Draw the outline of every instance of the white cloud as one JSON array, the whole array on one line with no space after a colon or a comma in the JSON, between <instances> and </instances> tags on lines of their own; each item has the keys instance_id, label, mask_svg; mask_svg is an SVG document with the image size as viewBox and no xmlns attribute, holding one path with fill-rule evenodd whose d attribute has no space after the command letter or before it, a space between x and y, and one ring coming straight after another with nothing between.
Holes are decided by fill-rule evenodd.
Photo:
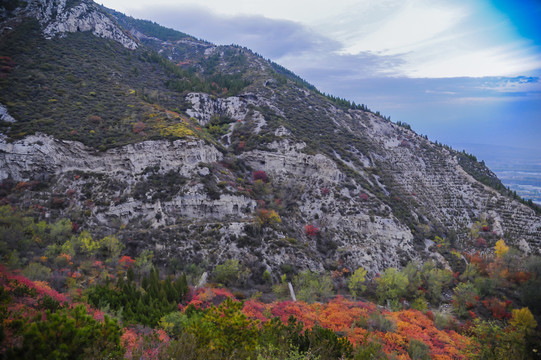
<instances>
[{"instance_id":1,"label":"white cloud","mask_svg":"<svg viewBox=\"0 0 541 360\"><path fill-rule=\"evenodd\" d=\"M431 41L439 35L452 28L468 14L460 7L427 6L421 1L409 1L402 3L397 3L386 15L379 26L367 34L359 33L357 37L343 48L343 52L351 54L369 50L389 55L394 55L416 50L425 43Z\"/></svg>"},{"instance_id":2,"label":"white cloud","mask_svg":"<svg viewBox=\"0 0 541 360\"><path fill-rule=\"evenodd\" d=\"M267 56L290 67L294 71L309 67L323 69L337 64L350 62L352 55L365 59L369 53L371 58L378 55L394 57L393 68L372 66L377 75L437 78L450 77L514 76L528 74L541 68L540 49L522 39L507 18L486 1L456 0L451 2L443 0L294 0L198 0L158 0L150 4L145 0L105 0L105 5L138 17L149 18L163 24L162 18L178 16L186 22L177 21L175 28L188 33L193 29L202 33L193 35L215 42L238 43L255 49L265 55L263 49L272 47ZM265 23L270 30L275 25L273 32L264 30L262 25L257 32L241 33L257 22ZM193 21L183 15L196 8L200 12ZM326 53L323 57L317 47L301 48L308 42L315 46L319 42ZM282 51L276 37L278 33L286 39ZM299 42L301 51L293 46L292 39ZM197 26L194 22L204 19L205 13L207 21ZM289 36L283 33L289 29L297 32ZM287 25L281 32L277 29L280 23ZM305 35L311 39L303 41ZM338 60L340 56L345 56L344 60Z\"/></svg>"}]
</instances>

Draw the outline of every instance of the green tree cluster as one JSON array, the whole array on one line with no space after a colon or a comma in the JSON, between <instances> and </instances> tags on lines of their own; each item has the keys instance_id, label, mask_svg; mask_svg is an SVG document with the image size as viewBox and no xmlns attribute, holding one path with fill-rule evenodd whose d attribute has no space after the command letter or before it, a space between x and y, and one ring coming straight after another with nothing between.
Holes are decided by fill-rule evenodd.
<instances>
[{"instance_id":1,"label":"green tree cluster","mask_svg":"<svg viewBox=\"0 0 541 360\"><path fill-rule=\"evenodd\" d=\"M188 292L186 277L182 275L176 278L168 277L160 281L159 271L153 268L147 276L142 277L140 286L135 280L135 274L131 268L127 272L126 280L120 278L116 284L108 283L104 285L99 285L89 289L87 294L89 303L99 308L113 310L122 317L123 321L130 323L138 323L150 326L156 326L163 316L177 310L178 304L184 300Z\"/></svg>"},{"instance_id":2,"label":"green tree cluster","mask_svg":"<svg viewBox=\"0 0 541 360\"><path fill-rule=\"evenodd\" d=\"M6 354L8 359L81 359L98 358L119 359L123 358L125 350L121 345L120 339L122 330L116 321L106 316L103 321L99 321L87 314L85 306L80 305L71 309L63 309L56 312L47 311L45 315L39 314L27 325L23 326L21 333L22 341L19 347L8 349Z\"/></svg>"}]
</instances>

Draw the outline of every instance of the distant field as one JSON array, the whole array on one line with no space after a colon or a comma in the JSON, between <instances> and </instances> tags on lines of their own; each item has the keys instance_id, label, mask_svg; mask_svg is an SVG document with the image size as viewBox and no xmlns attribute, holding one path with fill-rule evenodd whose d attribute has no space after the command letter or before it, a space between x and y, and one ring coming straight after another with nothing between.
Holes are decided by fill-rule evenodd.
<instances>
[{"instance_id":1,"label":"distant field","mask_svg":"<svg viewBox=\"0 0 541 360\"><path fill-rule=\"evenodd\" d=\"M530 199L541 206L541 169L534 169L530 170L526 167L522 169L510 170L499 170L493 169L504 185L517 192L517 194L526 199Z\"/></svg>"},{"instance_id":2,"label":"distant field","mask_svg":"<svg viewBox=\"0 0 541 360\"><path fill-rule=\"evenodd\" d=\"M467 152L472 153L480 160L484 160L490 169L495 173L505 186L516 192L520 196L526 200L530 199L541 206L541 151L533 149L525 149L510 147L502 147L479 144L454 144L453 147L458 150L466 149Z\"/></svg>"}]
</instances>

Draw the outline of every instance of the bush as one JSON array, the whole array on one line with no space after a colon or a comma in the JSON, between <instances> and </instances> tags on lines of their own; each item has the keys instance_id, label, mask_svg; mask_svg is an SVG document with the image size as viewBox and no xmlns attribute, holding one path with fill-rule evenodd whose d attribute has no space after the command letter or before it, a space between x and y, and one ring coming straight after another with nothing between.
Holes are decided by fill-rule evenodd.
<instances>
[{"instance_id":1,"label":"bush","mask_svg":"<svg viewBox=\"0 0 541 360\"><path fill-rule=\"evenodd\" d=\"M442 330L455 330L458 326L458 324L451 314L450 316L450 314L443 312L435 312L434 315L434 323L437 329Z\"/></svg>"},{"instance_id":2,"label":"bush","mask_svg":"<svg viewBox=\"0 0 541 360\"><path fill-rule=\"evenodd\" d=\"M307 236L316 236L319 232L319 228L316 227L310 224L306 225L305 226L305 232Z\"/></svg>"},{"instance_id":3,"label":"bush","mask_svg":"<svg viewBox=\"0 0 541 360\"><path fill-rule=\"evenodd\" d=\"M419 340L413 339L411 339L409 343L408 350L408 354L412 360L430 360L431 358L429 350L430 350L429 346L427 345L423 342Z\"/></svg>"},{"instance_id":4,"label":"bush","mask_svg":"<svg viewBox=\"0 0 541 360\"><path fill-rule=\"evenodd\" d=\"M267 181L268 183L268 178L267 174L263 171L255 171L252 176L254 181L260 180L266 183Z\"/></svg>"},{"instance_id":5,"label":"bush","mask_svg":"<svg viewBox=\"0 0 541 360\"><path fill-rule=\"evenodd\" d=\"M285 300L290 298L290 293L288 284L287 277L284 273L280 278L280 283L278 284L273 285L273 292L277 299L281 300Z\"/></svg>"},{"instance_id":6,"label":"bush","mask_svg":"<svg viewBox=\"0 0 541 360\"><path fill-rule=\"evenodd\" d=\"M32 280L37 280L44 281L48 279L51 274L51 269L39 263L33 262L32 261L29 265L22 270L22 274L26 277Z\"/></svg>"},{"instance_id":7,"label":"bush","mask_svg":"<svg viewBox=\"0 0 541 360\"><path fill-rule=\"evenodd\" d=\"M226 260L223 264L217 265L213 273L213 278L217 283L222 284L226 286L239 285L243 283L248 278L250 271L245 267L237 260L233 259L229 259L231 260Z\"/></svg>"},{"instance_id":8,"label":"bush","mask_svg":"<svg viewBox=\"0 0 541 360\"><path fill-rule=\"evenodd\" d=\"M364 282L366 281L366 277L367 271L363 267L359 267L354 273L349 280L348 286L351 294L355 299L362 291L363 293L366 289L366 285L365 287Z\"/></svg>"},{"instance_id":9,"label":"bush","mask_svg":"<svg viewBox=\"0 0 541 360\"><path fill-rule=\"evenodd\" d=\"M453 300L452 304L456 314L460 317L465 317L468 315L468 311L474 306L477 301L476 298L478 294L476 287L470 282L461 283L455 287L454 292Z\"/></svg>"},{"instance_id":10,"label":"bush","mask_svg":"<svg viewBox=\"0 0 541 360\"><path fill-rule=\"evenodd\" d=\"M392 301L395 300L395 301L407 295L407 289L409 282L407 276L401 273L395 268L389 268L385 270L382 276L376 279L377 286L376 293L379 301L382 303L386 300Z\"/></svg>"},{"instance_id":11,"label":"bush","mask_svg":"<svg viewBox=\"0 0 541 360\"><path fill-rule=\"evenodd\" d=\"M354 360L384 360L388 359L383 346L380 342L373 340L368 340L368 334L366 334L362 342L356 346L356 350Z\"/></svg>"},{"instance_id":12,"label":"bush","mask_svg":"<svg viewBox=\"0 0 541 360\"><path fill-rule=\"evenodd\" d=\"M182 313L178 311L169 313L161 318L158 324L160 328L167 332L167 334L173 336L179 334L183 328L185 324L185 320L186 316Z\"/></svg>"},{"instance_id":13,"label":"bush","mask_svg":"<svg viewBox=\"0 0 541 360\"><path fill-rule=\"evenodd\" d=\"M296 292L296 299L307 302L321 301L332 296L333 294L333 283L331 277L326 274L320 274L307 270L300 273L294 277L293 282Z\"/></svg>"},{"instance_id":14,"label":"bush","mask_svg":"<svg viewBox=\"0 0 541 360\"><path fill-rule=\"evenodd\" d=\"M86 313L86 309L82 304L72 309L62 310L52 313L48 310L45 317L41 314L37 315L30 324L23 329L21 346L7 351L7 358L18 359L30 359L38 356L50 359L74 359L97 358L119 359L123 358L124 350L120 343L121 329L116 321L106 316L102 323Z\"/></svg>"},{"instance_id":15,"label":"bush","mask_svg":"<svg viewBox=\"0 0 541 360\"><path fill-rule=\"evenodd\" d=\"M392 319L378 312L375 312L370 314L368 318L366 318L366 323L363 327L370 331L379 331L384 333L389 332L395 332L397 328L396 322Z\"/></svg>"},{"instance_id":16,"label":"bush","mask_svg":"<svg viewBox=\"0 0 541 360\"><path fill-rule=\"evenodd\" d=\"M243 305L228 298L224 302L217 307L211 306L199 320L190 325L186 330L195 336L198 347L211 349L214 353L219 354L221 358L240 358L247 358L247 355L254 352L257 344L259 332L255 321L248 318L241 310Z\"/></svg>"}]
</instances>

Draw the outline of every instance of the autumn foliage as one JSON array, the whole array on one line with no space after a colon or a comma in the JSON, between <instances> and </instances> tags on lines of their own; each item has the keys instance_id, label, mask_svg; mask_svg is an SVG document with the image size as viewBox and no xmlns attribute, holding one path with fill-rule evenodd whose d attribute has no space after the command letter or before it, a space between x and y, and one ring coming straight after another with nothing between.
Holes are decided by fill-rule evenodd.
<instances>
[{"instance_id":1,"label":"autumn foliage","mask_svg":"<svg viewBox=\"0 0 541 360\"><path fill-rule=\"evenodd\" d=\"M314 225L308 224L309 225L305 225L305 234L308 236L316 236L319 232L319 228L315 227Z\"/></svg>"},{"instance_id":2,"label":"autumn foliage","mask_svg":"<svg viewBox=\"0 0 541 360\"><path fill-rule=\"evenodd\" d=\"M255 181L260 180L264 182L268 182L268 177L266 173L264 171L260 170L261 171L255 171L252 175L253 180Z\"/></svg>"}]
</instances>

